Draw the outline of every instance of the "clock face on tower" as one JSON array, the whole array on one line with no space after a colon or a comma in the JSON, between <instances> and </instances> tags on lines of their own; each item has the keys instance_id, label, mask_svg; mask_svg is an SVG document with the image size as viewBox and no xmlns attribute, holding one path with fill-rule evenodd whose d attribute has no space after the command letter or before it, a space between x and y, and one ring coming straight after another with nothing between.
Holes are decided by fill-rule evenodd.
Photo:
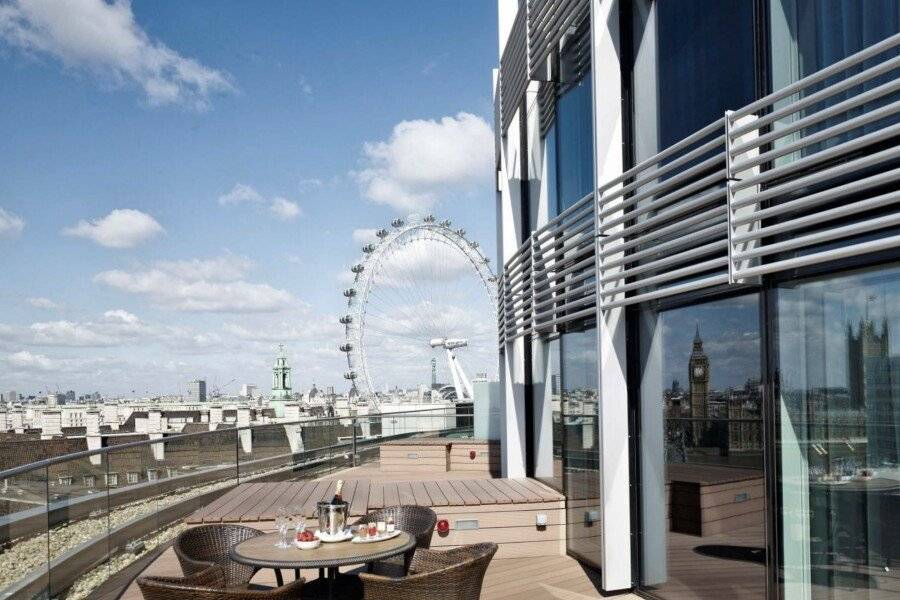
<instances>
[{"instance_id":1,"label":"clock face on tower","mask_svg":"<svg viewBox=\"0 0 900 600\"><path fill-rule=\"evenodd\" d=\"M693 370L693 373L694 377L698 378L702 378L704 376L705 372L704 368L701 366L695 366Z\"/></svg>"}]
</instances>

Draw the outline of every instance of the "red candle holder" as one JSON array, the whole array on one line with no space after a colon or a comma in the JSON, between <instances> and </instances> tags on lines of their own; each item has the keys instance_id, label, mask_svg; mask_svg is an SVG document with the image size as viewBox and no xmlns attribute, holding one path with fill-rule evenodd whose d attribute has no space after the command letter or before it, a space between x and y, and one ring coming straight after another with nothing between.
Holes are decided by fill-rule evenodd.
<instances>
[{"instance_id":1,"label":"red candle holder","mask_svg":"<svg viewBox=\"0 0 900 600\"><path fill-rule=\"evenodd\" d=\"M445 519L442 519L437 522L436 527L438 534L444 536L449 533L450 527L449 521Z\"/></svg>"}]
</instances>

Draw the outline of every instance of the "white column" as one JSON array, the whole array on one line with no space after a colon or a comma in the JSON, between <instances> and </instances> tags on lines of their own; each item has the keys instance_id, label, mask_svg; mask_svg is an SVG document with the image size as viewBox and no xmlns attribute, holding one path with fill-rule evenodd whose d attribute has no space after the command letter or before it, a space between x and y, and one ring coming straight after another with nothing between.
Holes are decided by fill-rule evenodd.
<instances>
[{"instance_id":1,"label":"white column","mask_svg":"<svg viewBox=\"0 0 900 600\"><path fill-rule=\"evenodd\" d=\"M249 428L239 431L240 443L245 454L252 454L252 432ZM249 427L251 423L250 414L250 409L246 407L239 407L237 410L236 426L239 428L244 427Z\"/></svg>"},{"instance_id":2,"label":"white column","mask_svg":"<svg viewBox=\"0 0 900 600\"><path fill-rule=\"evenodd\" d=\"M602 589L608 592L632 587L631 566L631 532L628 399L626 362L625 309L602 310L598 309L598 327L599 437L601 484L602 554ZM601 184L622 173L622 96L620 87L619 0L591 0L592 36L592 67L594 108L594 134L595 182Z\"/></svg>"},{"instance_id":3,"label":"white column","mask_svg":"<svg viewBox=\"0 0 900 600\"><path fill-rule=\"evenodd\" d=\"M61 412L58 410L45 410L41 416L41 429L42 427L41 439L44 440L49 439L54 436L58 436L62 435L61 426Z\"/></svg>"},{"instance_id":4,"label":"white column","mask_svg":"<svg viewBox=\"0 0 900 600\"><path fill-rule=\"evenodd\" d=\"M287 424L283 425L292 453L304 452L304 445L302 437L301 425L297 422L300 420L300 407L298 403L294 402L289 402L284 405L284 420Z\"/></svg>"},{"instance_id":5,"label":"white column","mask_svg":"<svg viewBox=\"0 0 900 600\"><path fill-rule=\"evenodd\" d=\"M19 410L13 410L10 414L10 425L14 432L20 434L24 432L24 416L23 411Z\"/></svg>"},{"instance_id":6,"label":"white column","mask_svg":"<svg viewBox=\"0 0 900 600\"><path fill-rule=\"evenodd\" d=\"M88 450L99 450L102 446L102 438L100 434L100 425L101 415L100 411L93 409L89 409L85 414L86 440ZM103 458L101 454L90 455L90 461L92 465L101 465Z\"/></svg>"},{"instance_id":7,"label":"white column","mask_svg":"<svg viewBox=\"0 0 900 600\"><path fill-rule=\"evenodd\" d=\"M223 408L220 406L210 406L209 413L209 431L213 431L217 428L219 424L223 422Z\"/></svg>"}]
</instances>

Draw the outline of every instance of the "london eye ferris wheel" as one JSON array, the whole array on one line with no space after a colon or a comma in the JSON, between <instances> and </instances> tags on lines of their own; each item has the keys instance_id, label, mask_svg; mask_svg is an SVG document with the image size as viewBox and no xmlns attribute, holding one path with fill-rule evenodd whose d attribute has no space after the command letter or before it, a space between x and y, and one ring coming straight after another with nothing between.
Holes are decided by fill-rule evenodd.
<instances>
[{"instance_id":1,"label":"london eye ferris wheel","mask_svg":"<svg viewBox=\"0 0 900 600\"><path fill-rule=\"evenodd\" d=\"M443 384L444 395L459 400L472 398L471 376L480 373L496 379L498 365L496 316L497 280L479 244L468 239L464 230L452 228L450 221L427 216L410 215L407 219L394 219L390 227L377 230L371 242L363 246L361 259L350 268L354 283L344 291L348 311L339 319L345 328L345 340L339 349L346 354L348 369L345 376L363 397L391 387L410 387L428 383Z\"/></svg>"}]
</instances>

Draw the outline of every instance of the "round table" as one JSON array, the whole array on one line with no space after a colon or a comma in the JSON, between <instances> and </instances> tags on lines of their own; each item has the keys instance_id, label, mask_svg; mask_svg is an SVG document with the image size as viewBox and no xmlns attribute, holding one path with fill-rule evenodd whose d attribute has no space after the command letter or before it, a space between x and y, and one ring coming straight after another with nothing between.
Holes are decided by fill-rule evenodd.
<instances>
[{"instance_id":1,"label":"round table","mask_svg":"<svg viewBox=\"0 0 900 600\"><path fill-rule=\"evenodd\" d=\"M401 532L398 536L385 541L366 543L353 543L349 541L332 543L322 543L318 548L311 550L302 550L296 547L284 548L277 547L278 533L272 533L247 539L231 547L229 551L230 558L239 563L256 567L275 569L279 586L283 584L280 569L294 569L297 574L300 569L320 569L320 574L327 569L329 599L332 595L333 582L340 566L359 564L366 564L404 554L405 567L407 570L416 544L415 538L406 532Z\"/></svg>"}]
</instances>

